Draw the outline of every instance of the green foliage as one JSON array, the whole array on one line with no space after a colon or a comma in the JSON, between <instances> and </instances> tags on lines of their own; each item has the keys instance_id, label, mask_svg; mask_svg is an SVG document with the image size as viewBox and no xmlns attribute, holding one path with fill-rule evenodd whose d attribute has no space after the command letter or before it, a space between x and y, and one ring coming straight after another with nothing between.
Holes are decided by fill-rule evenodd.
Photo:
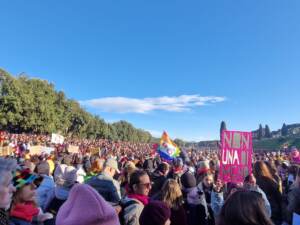
<instances>
[{"instance_id":1,"label":"green foliage","mask_svg":"<svg viewBox=\"0 0 300 225\"><path fill-rule=\"evenodd\" d=\"M175 139L174 140L174 141L178 147L184 147L185 145L185 141L182 140L178 138L177 138Z\"/></svg>"},{"instance_id":2,"label":"green foliage","mask_svg":"<svg viewBox=\"0 0 300 225\"><path fill-rule=\"evenodd\" d=\"M220 141L222 137L223 136L221 136L223 131L225 130L226 131L227 130L225 121L222 121L220 127Z\"/></svg>"},{"instance_id":3,"label":"green foliage","mask_svg":"<svg viewBox=\"0 0 300 225\"><path fill-rule=\"evenodd\" d=\"M280 137L278 138L274 138L259 140L254 140L253 143L253 149L257 151L258 150L272 151L276 151L282 149L286 146L289 148L290 147L295 146L298 148L300 148L300 138L298 137Z\"/></svg>"},{"instance_id":4,"label":"green foliage","mask_svg":"<svg viewBox=\"0 0 300 225\"><path fill-rule=\"evenodd\" d=\"M288 132L288 129L285 123L284 123L282 127L281 132L282 136L287 136Z\"/></svg>"},{"instance_id":5,"label":"green foliage","mask_svg":"<svg viewBox=\"0 0 300 225\"><path fill-rule=\"evenodd\" d=\"M263 129L261 123L259 126L258 135L258 139L261 140L263 136Z\"/></svg>"},{"instance_id":6,"label":"green foliage","mask_svg":"<svg viewBox=\"0 0 300 225\"><path fill-rule=\"evenodd\" d=\"M24 132L35 133L46 133L59 132L65 135L76 137L93 139L98 138L103 138L113 140L118 140L134 142L150 142L152 138L150 133L134 127L126 121L122 121L112 124L107 123L102 119L89 113L80 107L79 103L73 100L67 99L64 93L60 91L56 91L54 85L46 81L38 79L30 79L25 76L13 77L0 68L0 129L18 133Z\"/></svg>"},{"instance_id":7,"label":"green foliage","mask_svg":"<svg viewBox=\"0 0 300 225\"><path fill-rule=\"evenodd\" d=\"M271 138L271 133L270 129L268 125L266 125L265 128L265 138Z\"/></svg>"}]
</instances>

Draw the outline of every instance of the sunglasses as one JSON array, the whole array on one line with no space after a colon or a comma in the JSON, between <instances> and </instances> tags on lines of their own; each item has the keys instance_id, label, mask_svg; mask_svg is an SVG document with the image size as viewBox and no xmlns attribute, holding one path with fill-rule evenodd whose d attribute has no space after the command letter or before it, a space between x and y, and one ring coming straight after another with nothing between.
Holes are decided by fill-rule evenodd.
<instances>
[{"instance_id":1,"label":"sunglasses","mask_svg":"<svg viewBox=\"0 0 300 225\"><path fill-rule=\"evenodd\" d=\"M152 183L143 183L145 184L143 184L141 183L137 185L141 185L149 189L150 187L151 189Z\"/></svg>"}]
</instances>

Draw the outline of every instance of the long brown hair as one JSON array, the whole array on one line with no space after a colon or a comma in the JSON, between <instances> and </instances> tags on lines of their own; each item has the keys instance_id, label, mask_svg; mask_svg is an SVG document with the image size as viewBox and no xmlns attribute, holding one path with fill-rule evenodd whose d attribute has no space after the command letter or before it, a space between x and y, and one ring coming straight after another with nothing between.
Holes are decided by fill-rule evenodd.
<instances>
[{"instance_id":1,"label":"long brown hair","mask_svg":"<svg viewBox=\"0 0 300 225\"><path fill-rule=\"evenodd\" d=\"M170 208L177 210L178 209L182 206L183 202L183 197L179 184L173 179L168 179L164 184L162 188L162 195L161 200L166 203L169 207Z\"/></svg>"},{"instance_id":2,"label":"long brown hair","mask_svg":"<svg viewBox=\"0 0 300 225\"><path fill-rule=\"evenodd\" d=\"M268 167L264 161L257 161L254 165L254 169L253 171L256 178L262 177L266 177L274 181L275 181L274 177L273 177L271 172L270 171Z\"/></svg>"},{"instance_id":3,"label":"long brown hair","mask_svg":"<svg viewBox=\"0 0 300 225\"><path fill-rule=\"evenodd\" d=\"M241 190L234 193L227 199L223 207L222 207L220 215L217 222L217 225L274 225L270 219L267 215L265 206L264 201L260 193L252 191Z\"/></svg>"}]
</instances>

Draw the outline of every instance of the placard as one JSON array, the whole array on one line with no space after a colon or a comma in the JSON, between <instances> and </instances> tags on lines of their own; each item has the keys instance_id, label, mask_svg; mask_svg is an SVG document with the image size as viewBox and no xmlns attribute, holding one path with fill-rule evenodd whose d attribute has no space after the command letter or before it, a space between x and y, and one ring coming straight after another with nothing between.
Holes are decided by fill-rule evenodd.
<instances>
[{"instance_id":1,"label":"placard","mask_svg":"<svg viewBox=\"0 0 300 225\"><path fill-rule=\"evenodd\" d=\"M245 177L252 172L252 151L253 153L252 144L252 132L228 131L223 130L221 137L222 137L221 142L221 152L220 173L219 178L224 182L232 182L236 183L243 182Z\"/></svg>"}]
</instances>

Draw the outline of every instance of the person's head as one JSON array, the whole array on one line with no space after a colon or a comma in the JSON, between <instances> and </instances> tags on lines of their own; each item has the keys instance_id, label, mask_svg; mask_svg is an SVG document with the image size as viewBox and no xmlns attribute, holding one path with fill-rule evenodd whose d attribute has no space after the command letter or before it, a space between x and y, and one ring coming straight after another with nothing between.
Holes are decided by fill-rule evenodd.
<instances>
[{"instance_id":1,"label":"person's head","mask_svg":"<svg viewBox=\"0 0 300 225\"><path fill-rule=\"evenodd\" d=\"M76 184L71 190L68 198L64 204L63 204L58 212L56 220L56 225L81 225L85 224L92 225L119 225L119 220L115 210L111 205L90 186L85 184Z\"/></svg>"},{"instance_id":2,"label":"person's head","mask_svg":"<svg viewBox=\"0 0 300 225\"><path fill-rule=\"evenodd\" d=\"M276 167L274 161L266 161L265 163L269 170L272 176L276 175L278 172Z\"/></svg>"},{"instance_id":3,"label":"person's head","mask_svg":"<svg viewBox=\"0 0 300 225\"><path fill-rule=\"evenodd\" d=\"M50 169L49 165L47 161L42 161L39 165L38 163L37 169L37 173L40 175L49 175L50 171Z\"/></svg>"},{"instance_id":4,"label":"person's head","mask_svg":"<svg viewBox=\"0 0 300 225\"><path fill-rule=\"evenodd\" d=\"M131 174L129 184L130 189L133 193L141 195L148 196L151 189L151 182L149 177L146 171L142 170L137 170Z\"/></svg>"},{"instance_id":5,"label":"person's head","mask_svg":"<svg viewBox=\"0 0 300 225\"><path fill-rule=\"evenodd\" d=\"M177 170L181 170L183 167L184 166L183 161L182 159L178 157L179 158L174 158L172 162L173 166L174 169Z\"/></svg>"},{"instance_id":6,"label":"person's head","mask_svg":"<svg viewBox=\"0 0 300 225\"><path fill-rule=\"evenodd\" d=\"M66 155L63 157L62 164L68 165L66 166L71 166L72 164L72 160L73 160L71 155Z\"/></svg>"},{"instance_id":7,"label":"person's head","mask_svg":"<svg viewBox=\"0 0 300 225\"><path fill-rule=\"evenodd\" d=\"M61 174L58 175L56 179L56 185L69 189L76 183L77 179L77 171L74 167L70 166L67 166Z\"/></svg>"},{"instance_id":8,"label":"person's head","mask_svg":"<svg viewBox=\"0 0 300 225\"><path fill-rule=\"evenodd\" d=\"M239 187L236 183L230 182L229 181L226 185L224 196L224 198L225 200L229 198L232 194L241 189Z\"/></svg>"},{"instance_id":9,"label":"person's head","mask_svg":"<svg viewBox=\"0 0 300 225\"><path fill-rule=\"evenodd\" d=\"M32 162L29 160L25 160L24 164L24 168L26 168L30 170L30 172L34 172L34 171L36 167L36 165Z\"/></svg>"},{"instance_id":10,"label":"person's head","mask_svg":"<svg viewBox=\"0 0 300 225\"><path fill-rule=\"evenodd\" d=\"M170 223L171 212L169 207L164 202L158 201L153 201L144 207L144 208L140 216L139 221L140 225L170 225L171 221Z\"/></svg>"},{"instance_id":11,"label":"person's head","mask_svg":"<svg viewBox=\"0 0 300 225\"><path fill-rule=\"evenodd\" d=\"M252 173L250 174L249 175L245 177L244 182L244 184L254 186L256 185L256 178L255 177Z\"/></svg>"},{"instance_id":12,"label":"person's head","mask_svg":"<svg viewBox=\"0 0 300 225\"><path fill-rule=\"evenodd\" d=\"M183 197L181 189L178 183L173 179L168 179L164 184L161 191L162 201L166 203L170 209L171 208L178 209L183 203Z\"/></svg>"},{"instance_id":13,"label":"person's head","mask_svg":"<svg viewBox=\"0 0 300 225\"><path fill-rule=\"evenodd\" d=\"M159 164L157 170L158 172L165 176L168 174L169 170L169 164L164 162L163 162Z\"/></svg>"},{"instance_id":14,"label":"person's head","mask_svg":"<svg viewBox=\"0 0 300 225\"><path fill-rule=\"evenodd\" d=\"M248 224L255 225L273 225L272 221L271 221L266 212L264 201L261 194L257 192L253 191L247 191L243 190L241 191L237 191L230 196L225 202L224 206L222 207L220 215L218 219L217 225L250 225Z\"/></svg>"},{"instance_id":15,"label":"person's head","mask_svg":"<svg viewBox=\"0 0 300 225\"><path fill-rule=\"evenodd\" d=\"M127 180L128 178L127 182L129 180L132 173L136 170L137 170L137 169L134 163L130 161L126 163L125 166L124 170L124 174L126 177Z\"/></svg>"},{"instance_id":16,"label":"person's head","mask_svg":"<svg viewBox=\"0 0 300 225\"><path fill-rule=\"evenodd\" d=\"M214 179L213 174L212 174L209 173L205 175L203 179L203 183L205 187L212 187L214 182Z\"/></svg>"},{"instance_id":17,"label":"person's head","mask_svg":"<svg viewBox=\"0 0 300 225\"><path fill-rule=\"evenodd\" d=\"M180 179L183 189L189 189L193 188L197 186L197 182L195 177L194 174L190 173L191 172L187 172L183 174L180 178Z\"/></svg>"},{"instance_id":18,"label":"person's head","mask_svg":"<svg viewBox=\"0 0 300 225\"><path fill-rule=\"evenodd\" d=\"M13 179L13 184L16 189L16 191L13 196L13 205L20 203L29 202L35 202L36 192L35 193L36 187L34 183L35 179L37 178L36 175L32 174L29 169L26 169L21 171L17 171L16 174Z\"/></svg>"},{"instance_id":19,"label":"person's head","mask_svg":"<svg viewBox=\"0 0 300 225\"><path fill-rule=\"evenodd\" d=\"M104 172L108 173L111 177L114 177L115 174L120 172L118 168L118 164L116 160L112 158L108 158L105 163L104 166Z\"/></svg>"},{"instance_id":20,"label":"person's head","mask_svg":"<svg viewBox=\"0 0 300 225\"><path fill-rule=\"evenodd\" d=\"M215 161L214 160L210 160L209 165L211 171L216 171L217 169L217 165Z\"/></svg>"},{"instance_id":21,"label":"person's head","mask_svg":"<svg viewBox=\"0 0 300 225\"><path fill-rule=\"evenodd\" d=\"M14 186L12 184L12 180L13 176L12 175L12 171L14 171L16 167L16 162L15 160L11 160L0 158L0 209L5 209L9 207L11 202L13 193L15 190Z\"/></svg>"},{"instance_id":22,"label":"person's head","mask_svg":"<svg viewBox=\"0 0 300 225\"><path fill-rule=\"evenodd\" d=\"M92 163L91 168L91 172L95 173L99 174L98 173L102 172L105 161L102 159L99 158L95 159ZM88 159L86 162L87 165L87 161L89 164L90 162Z\"/></svg>"},{"instance_id":23,"label":"person's head","mask_svg":"<svg viewBox=\"0 0 300 225\"><path fill-rule=\"evenodd\" d=\"M273 177L268 167L265 163L264 161L257 161L254 165L253 172L256 178L261 177L267 177L271 179L273 179Z\"/></svg>"}]
</instances>

